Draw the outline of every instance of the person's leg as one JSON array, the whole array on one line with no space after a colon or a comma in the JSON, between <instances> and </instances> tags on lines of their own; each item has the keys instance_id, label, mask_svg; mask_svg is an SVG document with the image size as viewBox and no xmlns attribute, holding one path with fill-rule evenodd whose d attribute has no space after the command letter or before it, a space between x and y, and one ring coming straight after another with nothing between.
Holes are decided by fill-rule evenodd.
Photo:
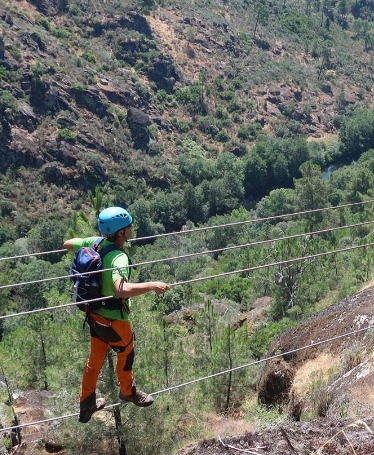
<instances>
[{"instance_id":1,"label":"person's leg","mask_svg":"<svg viewBox=\"0 0 374 455\"><path fill-rule=\"evenodd\" d=\"M131 395L134 381L132 369L135 354L134 349L134 338L130 322L128 321L113 321L113 328L121 338L121 342L111 342L110 344L111 348L117 352L117 363L116 368L117 376L120 386L120 390L123 395Z\"/></svg>"},{"instance_id":2,"label":"person's leg","mask_svg":"<svg viewBox=\"0 0 374 455\"><path fill-rule=\"evenodd\" d=\"M103 364L105 359L108 348L108 344L104 342L97 337L91 336L91 347L90 354L83 373L82 383L80 397L80 401L82 402L90 396L95 393L97 381Z\"/></svg>"},{"instance_id":3,"label":"person's leg","mask_svg":"<svg viewBox=\"0 0 374 455\"><path fill-rule=\"evenodd\" d=\"M107 343L99 338L91 327L91 345L90 354L83 373L80 395L80 408L79 421L82 423L86 423L90 420L93 413L101 409L105 406L105 399L96 399L96 389L97 381L109 347Z\"/></svg>"},{"instance_id":4,"label":"person's leg","mask_svg":"<svg viewBox=\"0 0 374 455\"><path fill-rule=\"evenodd\" d=\"M120 389L119 398L124 401L132 402L138 406L145 407L151 405L154 400L152 396L141 391L136 387L132 370L135 355L134 346L134 338L131 326L128 321L113 321L113 328L121 337L121 343L110 343L110 345L117 353L117 375L120 385Z\"/></svg>"}]
</instances>

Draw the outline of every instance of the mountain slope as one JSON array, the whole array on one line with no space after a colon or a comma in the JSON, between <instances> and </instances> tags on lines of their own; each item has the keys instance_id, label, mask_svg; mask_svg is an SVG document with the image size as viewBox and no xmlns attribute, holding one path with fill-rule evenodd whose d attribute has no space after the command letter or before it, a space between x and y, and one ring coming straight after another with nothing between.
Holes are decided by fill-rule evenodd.
<instances>
[{"instance_id":1,"label":"mountain slope","mask_svg":"<svg viewBox=\"0 0 374 455\"><path fill-rule=\"evenodd\" d=\"M252 146L259 134L267 133L282 137L304 134L317 139L336 132L342 117L350 108L363 103L371 105L373 72L370 43L355 25L357 18L349 11L343 16L335 2L323 13L293 1L273 3L266 7L267 20L257 20L258 2L167 2L149 15L140 15L135 4L88 2L84 4L43 0L31 2L10 0L0 2L1 134L1 184L8 204L14 204L24 216L25 231L35 222L32 212L55 212L77 207L77 200L85 202L87 191L101 185L108 197L131 206L138 196L151 197L147 188L153 188L154 192L181 193L186 180L181 177L178 158L192 144L211 161L224 151L240 156ZM176 220L175 229L184 223Z\"/></svg>"},{"instance_id":2,"label":"mountain slope","mask_svg":"<svg viewBox=\"0 0 374 455\"><path fill-rule=\"evenodd\" d=\"M292 454L332 453L341 455L354 453L371 454L374 449L374 422L371 416L374 408L374 397L373 393L374 375L373 339L372 330L374 319L372 301L374 293L373 287L369 287L354 295L340 301L304 322L295 328L280 335L271 344L268 355L272 356L296 350L294 354L288 354L267 362L258 386L258 400L267 406L281 409L288 408L289 420L255 431L244 432L237 436L221 438L217 427L217 438L204 441L179 451L176 455L215 455L227 453L229 447L236 450L249 453ZM331 342L321 344L312 348L307 346L333 338ZM318 419L309 419L317 413ZM359 331L351 336L343 335Z\"/></svg>"},{"instance_id":3,"label":"mountain slope","mask_svg":"<svg viewBox=\"0 0 374 455\"><path fill-rule=\"evenodd\" d=\"M372 303L374 288L370 287L340 301L305 321L298 326L274 339L268 352L269 356L296 350L295 354L289 354L267 362L258 385L257 394L261 402L279 411L277 419L270 425L254 419L252 415L234 417L222 416L207 421L208 432L215 435L214 439L207 439L198 443L189 445L177 451L175 455L216 455L228 453L229 449L241 451L251 450L255 453L282 454L301 454L310 455L317 453L352 454L352 446L357 454L370 455L374 449L374 422L372 416L374 405L373 385L374 379L373 334L374 312ZM30 448L35 446L34 454L50 452L65 454L63 436L57 440L48 437L49 433L53 434L53 425L47 423L42 425L27 427L21 431L23 445L14 447L10 453L29 454ZM48 409L44 402L49 392L28 391L14 395L14 410L23 424L48 417ZM312 348L308 346L334 337L332 342L320 344ZM42 437L46 445L40 444L37 449L33 441ZM281 416L281 411L288 408L288 419ZM358 330L358 333L345 337L344 335Z\"/></svg>"}]
</instances>

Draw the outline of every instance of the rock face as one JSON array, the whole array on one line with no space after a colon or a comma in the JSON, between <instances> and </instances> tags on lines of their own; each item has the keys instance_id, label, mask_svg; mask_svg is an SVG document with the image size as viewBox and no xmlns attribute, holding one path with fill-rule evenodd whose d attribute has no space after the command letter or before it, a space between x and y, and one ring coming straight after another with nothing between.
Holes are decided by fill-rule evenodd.
<instances>
[{"instance_id":1,"label":"rock face","mask_svg":"<svg viewBox=\"0 0 374 455\"><path fill-rule=\"evenodd\" d=\"M135 148L142 150L147 150L149 146L150 142L150 135L148 129L148 127L151 123L150 119L148 115L142 111L134 107L129 107L127 114L127 123L129 127L132 134L133 143Z\"/></svg>"},{"instance_id":2,"label":"rock face","mask_svg":"<svg viewBox=\"0 0 374 455\"><path fill-rule=\"evenodd\" d=\"M49 16L48 15L50 11L50 4L48 0L31 0L31 4L32 3L37 7L38 11L45 15Z\"/></svg>"},{"instance_id":3,"label":"rock face","mask_svg":"<svg viewBox=\"0 0 374 455\"><path fill-rule=\"evenodd\" d=\"M163 89L169 93L171 93L175 84L179 77L175 69L174 63L170 57L166 57L161 54L153 60L152 65L148 72L148 74L151 80L154 81L159 89Z\"/></svg>"},{"instance_id":4,"label":"rock face","mask_svg":"<svg viewBox=\"0 0 374 455\"><path fill-rule=\"evenodd\" d=\"M288 394L292 384L292 380L294 376L294 372L287 363L281 359L275 359L268 367L259 384L259 388L258 399L262 404L270 406L282 404L286 400L288 399Z\"/></svg>"},{"instance_id":5,"label":"rock face","mask_svg":"<svg viewBox=\"0 0 374 455\"><path fill-rule=\"evenodd\" d=\"M328 415L329 410L337 412L344 402L348 410L351 403L352 409L363 399L367 406L374 406L374 395L369 390L374 382L374 360L371 354L374 341L367 328L374 326L374 309L372 303L374 296L374 288L371 287L343 300L304 322L299 326L277 337L272 343L269 350L269 356L284 352L286 353L302 347L307 347L268 362L259 383L258 394L259 401L265 405L288 406L290 417L298 419L303 410L313 408L321 416ZM313 380L317 383L322 381L319 396L313 398L311 391ZM309 346L332 338L332 340L313 347ZM342 336L351 332L358 332L348 336ZM316 400L321 399L321 404Z\"/></svg>"},{"instance_id":6,"label":"rock face","mask_svg":"<svg viewBox=\"0 0 374 455\"><path fill-rule=\"evenodd\" d=\"M84 108L101 117L108 116L113 117L108 111L108 104L104 102L104 99L100 95L99 89L82 89L74 89L73 91L76 101L79 106Z\"/></svg>"},{"instance_id":7,"label":"rock face","mask_svg":"<svg viewBox=\"0 0 374 455\"><path fill-rule=\"evenodd\" d=\"M23 101L18 104L18 109L19 109L17 118L16 123L20 126L24 128L30 133L35 131L40 121L38 117L35 113L32 107L26 102Z\"/></svg>"},{"instance_id":8,"label":"rock face","mask_svg":"<svg viewBox=\"0 0 374 455\"><path fill-rule=\"evenodd\" d=\"M374 421L372 417L361 419L357 415L371 415L374 404L374 395L373 391L374 375L373 337L371 331L366 329L374 326L374 309L372 303L374 296L374 288L370 287L335 304L304 322L299 326L277 337L270 346L268 354L271 357L285 352L284 356L268 361L258 385L258 398L261 403L275 409L281 409L288 406L289 420L257 432L250 429L236 436L206 440L179 450L176 455L223 455L229 452L265 453L269 455L287 455L321 453L351 455L353 446L356 453L368 455L374 453ZM319 413L319 418L299 421L302 413L310 411L313 406ZM314 377L313 393L303 393L313 382ZM309 346L330 339L328 343L317 344L314 348ZM327 374L332 374L329 380L323 381ZM342 336L351 332L357 332L349 336ZM289 352L304 347L296 352Z\"/></svg>"}]
</instances>

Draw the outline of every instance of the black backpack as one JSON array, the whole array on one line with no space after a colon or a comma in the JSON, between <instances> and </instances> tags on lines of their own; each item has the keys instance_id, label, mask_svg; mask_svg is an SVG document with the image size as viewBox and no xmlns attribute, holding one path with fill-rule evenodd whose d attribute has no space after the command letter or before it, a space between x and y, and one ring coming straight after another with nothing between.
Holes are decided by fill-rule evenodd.
<instances>
[{"instance_id":1,"label":"black backpack","mask_svg":"<svg viewBox=\"0 0 374 455\"><path fill-rule=\"evenodd\" d=\"M77 303L77 307L82 311L88 313L96 310L100 308L115 309L122 309L122 299L115 298L91 301L89 300L102 298L101 287L101 278L103 263L103 257L111 251L116 250L124 251L119 245L113 244L105 246L99 252L98 249L105 237L100 237L89 247L81 247L76 253L73 259L70 273L74 284L74 292L73 301ZM96 271L98 273L90 273Z\"/></svg>"}]
</instances>

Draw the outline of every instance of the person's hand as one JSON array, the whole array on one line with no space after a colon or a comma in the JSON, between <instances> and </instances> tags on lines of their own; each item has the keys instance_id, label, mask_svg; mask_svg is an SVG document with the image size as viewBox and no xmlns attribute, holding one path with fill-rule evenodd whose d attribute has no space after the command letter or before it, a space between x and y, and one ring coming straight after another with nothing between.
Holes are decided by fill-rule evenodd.
<instances>
[{"instance_id":1,"label":"person's hand","mask_svg":"<svg viewBox=\"0 0 374 455\"><path fill-rule=\"evenodd\" d=\"M153 289L156 293L157 294L162 294L166 292L166 291L170 289L170 285L166 284L168 283L160 282L154 282L153 285Z\"/></svg>"}]
</instances>

